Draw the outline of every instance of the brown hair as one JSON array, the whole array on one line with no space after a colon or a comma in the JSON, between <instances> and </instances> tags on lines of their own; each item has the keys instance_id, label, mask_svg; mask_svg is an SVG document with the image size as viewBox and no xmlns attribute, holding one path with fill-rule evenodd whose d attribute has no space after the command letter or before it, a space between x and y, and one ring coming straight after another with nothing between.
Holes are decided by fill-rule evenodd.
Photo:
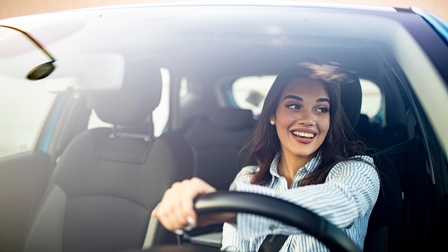
<instances>
[{"instance_id":1,"label":"brown hair","mask_svg":"<svg viewBox=\"0 0 448 252\"><path fill-rule=\"evenodd\" d=\"M265 185L269 183L271 179L269 168L275 156L281 149L279 139L275 127L272 127L269 123L270 118L274 115L279 102L280 96L286 86L294 79L301 77L315 79L321 82L328 93L330 100L330 128L324 141L316 152L322 151L321 162L318 168L309 174L302 180L300 185L318 184L323 183L327 175L333 166L338 162L345 160L350 159L355 155L364 154L366 147L362 141L357 140L356 134L350 122L341 105L341 89L340 85L346 85L353 82L354 73L346 70L335 62L321 59L305 59L286 68L278 75L267 95L255 129L249 141L243 149L242 153L248 153L247 160L248 164L256 164L260 168L252 177L251 184Z\"/></svg>"}]
</instances>

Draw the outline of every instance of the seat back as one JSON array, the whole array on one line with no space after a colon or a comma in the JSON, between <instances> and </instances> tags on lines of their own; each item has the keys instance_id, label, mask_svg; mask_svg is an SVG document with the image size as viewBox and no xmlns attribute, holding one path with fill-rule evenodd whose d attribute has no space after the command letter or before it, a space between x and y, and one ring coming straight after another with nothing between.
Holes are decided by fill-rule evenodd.
<instances>
[{"instance_id":1,"label":"seat back","mask_svg":"<svg viewBox=\"0 0 448 252\"><path fill-rule=\"evenodd\" d=\"M243 161L238 154L252 133L255 122L251 110L247 110L228 108L218 108L211 115L197 118L189 123L187 127L183 130L183 134L193 149L194 159L194 176L198 177L206 181L219 190L228 190L231 183L242 166Z\"/></svg>"},{"instance_id":2,"label":"seat back","mask_svg":"<svg viewBox=\"0 0 448 252\"><path fill-rule=\"evenodd\" d=\"M369 252L374 251L382 252L385 251L400 251L401 242L402 208L402 200L400 178L393 161L385 155L377 156L375 162L380 174L381 184L379 195L369 220L369 224L366 236L364 250Z\"/></svg>"},{"instance_id":3,"label":"seat back","mask_svg":"<svg viewBox=\"0 0 448 252\"><path fill-rule=\"evenodd\" d=\"M160 101L162 87L160 69L150 62L144 61L127 66L123 87L118 91L93 94L94 108L99 118L106 122L113 124L115 128L97 128L85 131L72 140L62 155L56 167L48 188L32 224L25 245L25 251L119 251L142 247L151 211L160 200L164 192L174 181L191 176L192 172L192 155L174 155L172 150L184 145L187 150L187 143L169 136L161 139L152 140L152 121L151 114ZM146 130L135 132L135 127Z\"/></svg>"},{"instance_id":4,"label":"seat back","mask_svg":"<svg viewBox=\"0 0 448 252\"><path fill-rule=\"evenodd\" d=\"M373 156L379 172L381 184L378 198L370 217L369 223L364 245L364 250L368 252L376 251L380 252L387 251L401 251L402 228L403 208L402 189L400 176L393 158L398 157L391 155L394 150L394 145L403 140L398 136L402 136L401 131L398 127L389 127L385 129L378 130L376 126L371 127L367 116L362 114L356 128L357 131L367 144L376 151Z\"/></svg>"},{"instance_id":5,"label":"seat back","mask_svg":"<svg viewBox=\"0 0 448 252\"><path fill-rule=\"evenodd\" d=\"M376 167L378 168L381 183L379 196L371 214L364 244L365 251L394 251L398 246L400 240L401 222L402 215L400 185L400 178L394 163L385 155L374 157ZM362 96L362 91L359 79L354 73L351 77L355 82L354 85L341 85L341 101L343 108L355 129L360 137L365 140L370 147L373 142L382 142L378 135L372 135L369 129L369 121L367 116L361 114ZM381 149L382 146L376 146ZM385 137L384 140L389 140Z\"/></svg>"}]
</instances>

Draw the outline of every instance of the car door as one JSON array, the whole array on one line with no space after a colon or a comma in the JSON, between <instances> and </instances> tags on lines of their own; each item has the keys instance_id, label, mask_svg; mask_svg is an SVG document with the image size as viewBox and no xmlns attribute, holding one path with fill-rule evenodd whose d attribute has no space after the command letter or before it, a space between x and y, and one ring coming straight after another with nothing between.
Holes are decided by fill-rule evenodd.
<instances>
[{"instance_id":1,"label":"car door","mask_svg":"<svg viewBox=\"0 0 448 252\"><path fill-rule=\"evenodd\" d=\"M58 158L69 141L80 131L86 127L89 113L83 100L75 97L70 91L58 94L48 93L44 86L37 82L25 81L0 81L0 101L2 109L0 118L1 122L0 133L1 138L0 147L0 203L0 251L21 251L30 220L45 190Z\"/></svg>"}]
</instances>

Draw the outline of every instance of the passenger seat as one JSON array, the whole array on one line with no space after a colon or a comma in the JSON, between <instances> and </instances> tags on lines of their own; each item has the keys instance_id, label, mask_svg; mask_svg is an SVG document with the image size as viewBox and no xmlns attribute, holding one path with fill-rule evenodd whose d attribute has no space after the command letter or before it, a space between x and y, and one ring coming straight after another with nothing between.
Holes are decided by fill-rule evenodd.
<instances>
[{"instance_id":1,"label":"passenger seat","mask_svg":"<svg viewBox=\"0 0 448 252\"><path fill-rule=\"evenodd\" d=\"M175 181L191 177L192 173L192 153L188 151L190 146L182 138L175 134L167 134L155 140L153 138L152 112L159 104L162 86L160 68L147 61L127 66L123 86L121 90L93 94L93 106L99 118L106 122L113 124L115 128L96 128L85 131L72 140L62 155L56 167L26 240L25 251L59 252L64 251L121 251L131 249L142 248L152 210L161 199L166 189ZM159 229L154 235L158 243L176 241L174 234ZM136 132L133 128L142 128L146 128L146 132L140 130ZM147 119L147 125L141 125Z\"/></svg>"}]
</instances>

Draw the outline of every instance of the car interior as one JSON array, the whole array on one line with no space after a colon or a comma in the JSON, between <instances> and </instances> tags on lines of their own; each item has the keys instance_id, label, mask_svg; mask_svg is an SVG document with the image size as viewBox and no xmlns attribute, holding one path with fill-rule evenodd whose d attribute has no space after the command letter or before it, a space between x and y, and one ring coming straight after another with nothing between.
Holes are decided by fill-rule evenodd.
<instances>
[{"instance_id":1,"label":"car interior","mask_svg":"<svg viewBox=\"0 0 448 252\"><path fill-rule=\"evenodd\" d=\"M215 103L224 97L211 97L217 87L212 85L206 91L202 83L219 82L207 76L195 76L189 86L193 101L181 100L178 113L182 124L175 130L168 130L157 137L153 136L151 113L160 100L161 92L160 69L145 65L145 76L131 76L136 72L130 71L120 92L86 94L86 101L92 102L92 108L101 120L112 124L113 128L93 128L78 134L65 148L58 160L38 212L26 241L25 251L34 251L38 248L48 251L57 250L62 246L64 251L78 251L90 248L94 250L119 250L141 246L145 237L150 211L157 203L163 193L173 182L194 176L204 179L220 190L227 190L244 161L239 153L257 121L251 110L225 107ZM418 225L418 223L407 223L403 219L402 208L409 207L402 197L404 192L414 193L399 178L406 176L411 163L409 154L395 149L396 144L410 141L406 131L409 126L398 122L392 122L382 125L363 114L359 116L362 96L360 86L357 92L346 94L347 108L355 107L354 111L357 131L367 144L378 150L377 164L382 176L382 190L371 218L366 241L366 251L378 251L386 248L393 250L402 244L400 240L404 223L408 225ZM152 245L176 242L175 236L157 225L152 234ZM190 233L192 243L199 240L195 235L220 230L219 226ZM415 150L412 163L423 162L421 155ZM387 114L399 113L395 105ZM418 213L430 219L430 213ZM391 88L386 85L380 89ZM394 104L398 103L395 95ZM416 139L414 145L419 146ZM214 247L220 246L215 242Z\"/></svg>"},{"instance_id":2,"label":"car interior","mask_svg":"<svg viewBox=\"0 0 448 252\"><path fill-rule=\"evenodd\" d=\"M20 201L7 201L13 208L22 210L18 233L21 238L11 242L12 247L23 247L25 251L123 251L177 243L177 237L150 217L152 210L173 182L196 176L202 178L221 191L226 191L237 173L247 161L241 151L257 122L257 114L254 109L239 106L234 84L243 77L274 76L284 67L302 58L320 56L332 59L355 71L357 80L354 88L342 91L343 106L359 136L370 148L381 177L381 191L369 222L364 251L383 251L430 250L438 238L439 200L434 196L437 191L427 149L439 146L420 105L401 64L403 59L393 58L397 53L391 42L375 36L376 30L366 38L356 35L341 37L336 34L351 34L344 26L324 34L330 28L317 26L316 31L306 30L290 35L288 43L275 44L270 36L263 34L245 34L252 26L242 27L240 33L222 33L219 39L212 30L226 31L226 27L216 20L200 34L194 29L183 37L169 40L161 45L154 43L141 60L127 59L122 87L118 90L60 90L42 128L52 127L53 131L42 133L33 152L1 159L0 165L8 168L1 172L14 174L19 166L22 174L11 176L13 180L3 183L23 197ZM187 233L184 242L206 247L219 252L221 225L195 229ZM369 97L362 84L364 80L371 81L379 91L380 104L374 114L362 113L362 106ZM262 95L250 84L243 98L260 107L253 95ZM168 118L157 117L155 109L164 103L169 114ZM101 122L102 126L91 125L94 117ZM35 174L33 180L23 174ZM160 132L155 131L156 126L162 125ZM50 138L58 140L47 143ZM200 20L188 25L197 25ZM218 234L210 238L205 235Z\"/></svg>"}]
</instances>

